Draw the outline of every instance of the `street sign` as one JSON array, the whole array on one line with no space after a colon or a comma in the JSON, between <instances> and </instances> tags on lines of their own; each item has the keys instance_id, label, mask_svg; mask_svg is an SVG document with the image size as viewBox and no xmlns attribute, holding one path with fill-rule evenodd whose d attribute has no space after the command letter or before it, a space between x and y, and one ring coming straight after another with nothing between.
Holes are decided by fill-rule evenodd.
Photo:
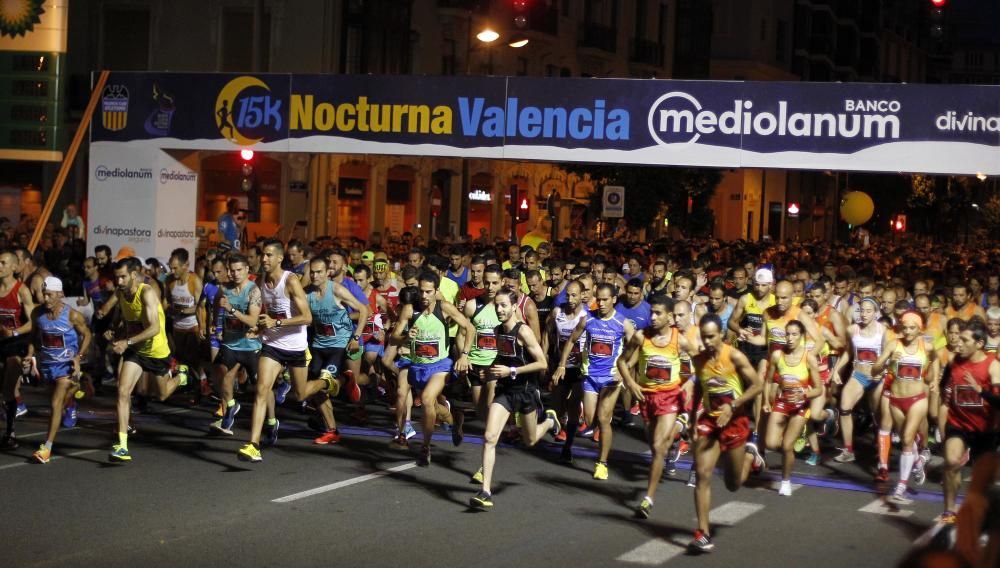
<instances>
[{"instance_id":1,"label":"street sign","mask_svg":"<svg viewBox=\"0 0 1000 568\"><path fill-rule=\"evenodd\" d=\"M431 213L432 217L439 217L441 213L442 205L442 193L440 189L436 186L432 188L430 204L431 204Z\"/></svg>"},{"instance_id":2,"label":"street sign","mask_svg":"<svg viewBox=\"0 0 1000 568\"><path fill-rule=\"evenodd\" d=\"M624 216L624 196L625 188L622 186L604 186L603 191L603 199L602 216L609 218L620 218Z\"/></svg>"}]
</instances>

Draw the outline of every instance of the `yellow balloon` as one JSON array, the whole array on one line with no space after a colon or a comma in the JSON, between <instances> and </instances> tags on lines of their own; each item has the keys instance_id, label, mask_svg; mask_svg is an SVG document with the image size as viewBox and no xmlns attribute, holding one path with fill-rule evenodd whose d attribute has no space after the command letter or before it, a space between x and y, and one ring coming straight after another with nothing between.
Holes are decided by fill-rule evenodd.
<instances>
[{"instance_id":1,"label":"yellow balloon","mask_svg":"<svg viewBox=\"0 0 1000 568\"><path fill-rule=\"evenodd\" d=\"M851 191L844 196L842 201L840 210L842 219L849 224L854 225L861 225L865 223L872 217L874 210L874 204L870 196L864 192L856 191Z\"/></svg>"}]
</instances>

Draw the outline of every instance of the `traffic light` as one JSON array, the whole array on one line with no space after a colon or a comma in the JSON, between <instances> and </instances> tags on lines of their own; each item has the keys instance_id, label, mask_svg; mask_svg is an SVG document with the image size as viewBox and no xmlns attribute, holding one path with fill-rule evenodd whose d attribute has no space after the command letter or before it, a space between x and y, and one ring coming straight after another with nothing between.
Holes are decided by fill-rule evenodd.
<instances>
[{"instance_id":1,"label":"traffic light","mask_svg":"<svg viewBox=\"0 0 1000 568\"><path fill-rule=\"evenodd\" d=\"M792 202L788 204L787 211L789 218L795 218L799 216L800 210L800 206L797 202Z\"/></svg>"},{"instance_id":2,"label":"traffic light","mask_svg":"<svg viewBox=\"0 0 1000 568\"><path fill-rule=\"evenodd\" d=\"M945 11L948 0L930 0L930 36L936 39L940 39L944 36L945 30Z\"/></svg>"},{"instance_id":3,"label":"traffic light","mask_svg":"<svg viewBox=\"0 0 1000 568\"><path fill-rule=\"evenodd\" d=\"M529 220L530 216L530 207L529 198L525 195L519 193L518 220L520 222L524 222Z\"/></svg>"},{"instance_id":4,"label":"traffic light","mask_svg":"<svg viewBox=\"0 0 1000 568\"><path fill-rule=\"evenodd\" d=\"M530 0L512 0L513 23L516 29L523 29L527 27L528 23L528 13L530 6Z\"/></svg>"},{"instance_id":5,"label":"traffic light","mask_svg":"<svg viewBox=\"0 0 1000 568\"><path fill-rule=\"evenodd\" d=\"M240 157L242 161L241 168L242 179L240 187L242 191L247 192L251 191L254 182L253 177L253 169L254 151L250 149L240 149Z\"/></svg>"},{"instance_id":6,"label":"traffic light","mask_svg":"<svg viewBox=\"0 0 1000 568\"><path fill-rule=\"evenodd\" d=\"M895 219L893 223L893 229L897 232L906 232L906 223L907 219L905 214L898 214Z\"/></svg>"},{"instance_id":7,"label":"traffic light","mask_svg":"<svg viewBox=\"0 0 1000 568\"><path fill-rule=\"evenodd\" d=\"M528 221L530 216L530 200L527 193L518 190L516 186L511 186L508 196L508 212L514 225Z\"/></svg>"}]
</instances>

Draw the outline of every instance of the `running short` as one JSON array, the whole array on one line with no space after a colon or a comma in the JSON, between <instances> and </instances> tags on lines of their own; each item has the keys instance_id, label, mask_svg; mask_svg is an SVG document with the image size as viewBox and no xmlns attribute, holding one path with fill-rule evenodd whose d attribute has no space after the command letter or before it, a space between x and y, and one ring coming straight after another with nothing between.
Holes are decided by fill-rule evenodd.
<instances>
[{"instance_id":1,"label":"running short","mask_svg":"<svg viewBox=\"0 0 1000 568\"><path fill-rule=\"evenodd\" d=\"M831 370L830 366L820 370L819 373L823 386L826 387L829 385L831 378Z\"/></svg>"},{"instance_id":2,"label":"running short","mask_svg":"<svg viewBox=\"0 0 1000 568\"><path fill-rule=\"evenodd\" d=\"M611 387L616 387L620 385L618 381L614 376L604 377L595 377L587 375L583 380L583 388L584 392L589 392L599 394L603 389Z\"/></svg>"},{"instance_id":3,"label":"running short","mask_svg":"<svg viewBox=\"0 0 1000 568\"><path fill-rule=\"evenodd\" d=\"M697 420L698 435L717 438L722 451L728 451L744 445L749 437L751 429L749 417L741 414L733 417L725 427L719 427L714 416L704 415Z\"/></svg>"},{"instance_id":4,"label":"running short","mask_svg":"<svg viewBox=\"0 0 1000 568\"><path fill-rule=\"evenodd\" d=\"M657 417L672 414L678 414L682 407L683 392L680 388L670 389L672 390L643 392L644 400L639 403L640 414L645 422L653 422Z\"/></svg>"},{"instance_id":5,"label":"running short","mask_svg":"<svg viewBox=\"0 0 1000 568\"><path fill-rule=\"evenodd\" d=\"M382 343L372 342L366 342L363 349L364 353L368 353L372 352L377 353L380 358L384 353L384 346Z\"/></svg>"},{"instance_id":6,"label":"running short","mask_svg":"<svg viewBox=\"0 0 1000 568\"><path fill-rule=\"evenodd\" d=\"M186 330L174 330L172 335L174 343L174 348L172 351L179 363L190 365L197 363L202 352L201 347L201 342L198 336L198 327Z\"/></svg>"},{"instance_id":7,"label":"running short","mask_svg":"<svg viewBox=\"0 0 1000 568\"><path fill-rule=\"evenodd\" d=\"M247 374L247 380L252 383L255 382L257 372L259 356L259 352L255 350L232 350L227 346L223 345L219 350L212 364L225 366L229 370L233 369L238 364Z\"/></svg>"},{"instance_id":8,"label":"running short","mask_svg":"<svg viewBox=\"0 0 1000 568\"><path fill-rule=\"evenodd\" d=\"M888 396L890 405L900 410L904 415L908 413L910 408L917 402L927 398L927 394L922 392L916 395L905 397L897 397L890 395Z\"/></svg>"},{"instance_id":9,"label":"running short","mask_svg":"<svg viewBox=\"0 0 1000 568\"><path fill-rule=\"evenodd\" d=\"M129 348L122 355L124 361L134 363L139 366L142 370L155 376L162 376L167 375L170 369L170 356L163 358L152 358L136 353L133 349Z\"/></svg>"},{"instance_id":10,"label":"running short","mask_svg":"<svg viewBox=\"0 0 1000 568\"><path fill-rule=\"evenodd\" d=\"M42 379L47 383L55 383L58 379L68 377L73 374L73 366L71 361L55 362L45 364L39 364L38 369Z\"/></svg>"},{"instance_id":11,"label":"running short","mask_svg":"<svg viewBox=\"0 0 1000 568\"><path fill-rule=\"evenodd\" d=\"M408 380L411 385L418 388L423 388L435 374L444 374L449 377L452 366L452 361L449 357L436 362L424 364L416 363L412 363L409 367Z\"/></svg>"},{"instance_id":12,"label":"running short","mask_svg":"<svg viewBox=\"0 0 1000 568\"><path fill-rule=\"evenodd\" d=\"M798 415L796 416L806 417L809 410L809 406L808 402L798 405L793 404L779 397L772 407L772 412L787 416Z\"/></svg>"},{"instance_id":13,"label":"running short","mask_svg":"<svg viewBox=\"0 0 1000 568\"><path fill-rule=\"evenodd\" d=\"M345 351L346 358L351 361L357 361L361 359L364 352L364 348L360 348L355 351Z\"/></svg>"},{"instance_id":14,"label":"running short","mask_svg":"<svg viewBox=\"0 0 1000 568\"><path fill-rule=\"evenodd\" d=\"M286 365L291 368L304 368L307 366L306 359L306 354L305 350L300 351L286 350L273 347L269 345L264 345L260 352L260 357L266 357L281 364Z\"/></svg>"},{"instance_id":15,"label":"running short","mask_svg":"<svg viewBox=\"0 0 1000 568\"><path fill-rule=\"evenodd\" d=\"M0 341L0 363L10 357L22 357L26 356L29 343L30 343L30 334L21 334L23 335L9 337Z\"/></svg>"},{"instance_id":16,"label":"running short","mask_svg":"<svg viewBox=\"0 0 1000 568\"><path fill-rule=\"evenodd\" d=\"M870 377L856 371L852 371L851 378L860 384L866 392L878 387L881 383L881 380Z\"/></svg>"},{"instance_id":17,"label":"running short","mask_svg":"<svg viewBox=\"0 0 1000 568\"><path fill-rule=\"evenodd\" d=\"M468 371L467 376L471 386L476 387L480 387L491 381L496 379L489 379L487 372L491 366L471 365Z\"/></svg>"},{"instance_id":18,"label":"running short","mask_svg":"<svg viewBox=\"0 0 1000 568\"><path fill-rule=\"evenodd\" d=\"M504 389L502 386L498 385L492 404L499 404L509 412L525 414L536 411L541 408L540 403L539 392L536 385L531 384L515 389Z\"/></svg>"},{"instance_id":19,"label":"running short","mask_svg":"<svg viewBox=\"0 0 1000 568\"><path fill-rule=\"evenodd\" d=\"M746 355L751 365L756 369L761 361L767 358L768 354L768 349L766 345L760 346L745 342L741 342L737 345L739 350Z\"/></svg>"},{"instance_id":20,"label":"running short","mask_svg":"<svg viewBox=\"0 0 1000 568\"><path fill-rule=\"evenodd\" d=\"M945 439L956 438L961 439L973 458L985 453L995 451L997 447L997 435L992 432L982 432L970 431L957 428L949 422L946 426L946 430Z\"/></svg>"},{"instance_id":21,"label":"running short","mask_svg":"<svg viewBox=\"0 0 1000 568\"><path fill-rule=\"evenodd\" d=\"M326 369L331 375L336 376L344 366L345 347L326 348L313 347L310 349L312 356L308 366L308 376L311 378L318 378L322 370Z\"/></svg>"}]
</instances>

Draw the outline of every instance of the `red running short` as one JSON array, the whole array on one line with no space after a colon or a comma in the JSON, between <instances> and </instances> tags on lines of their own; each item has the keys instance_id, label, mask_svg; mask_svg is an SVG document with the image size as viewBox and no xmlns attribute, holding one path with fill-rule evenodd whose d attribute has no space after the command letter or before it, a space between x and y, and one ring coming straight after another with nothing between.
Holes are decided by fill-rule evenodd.
<instances>
[{"instance_id":1,"label":"red running short","mask_svg":"<svg viewBox=\"0 0 1000 568\"><path fill-rule=\"evenodd\" d=\"M645 400L640 403L640 413L645 422L650 422L655 421L656 417L672 414L677 414L680 410L682 406L683 391L678 388L664 391L643 392Z\"/></svg>"},{"instance_id":2,"label":"red running short","mask_svg":"<svg viewBox=\"0 0 1000 568\"><path fill-rule=\"evenodd\" d=\"M744 445L750 434L750 420L746 415L735 415L725 427L719 427L714 416L704 415L698 419L697 426L699 436L708 436L717 438L722 451L727 451Z\"/></svg>"}]
</instances>

